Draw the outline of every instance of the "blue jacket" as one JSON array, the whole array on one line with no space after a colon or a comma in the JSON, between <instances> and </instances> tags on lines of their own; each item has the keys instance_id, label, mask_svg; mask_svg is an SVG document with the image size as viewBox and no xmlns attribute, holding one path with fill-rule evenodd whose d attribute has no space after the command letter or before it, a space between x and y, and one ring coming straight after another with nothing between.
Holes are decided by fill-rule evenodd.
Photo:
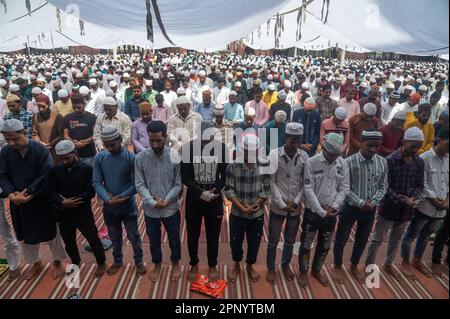
<instances>
[{"instance_id":1,"label":"blue jacket","mask_svg":"<svg viewBox=\"0 0 450 319\"><path fill-rule=\"evenodd\" d=\"M315 155L316 153L320 138L320 129L321 123L320 116L319 112L315 110L307 112L302 108L300 109L296 110L293 114L292 122L297 122L303 124L304 131L301 140L301 144L312 144L313 146L311 150L308 154L311 157Z\"/></svg>"}]
</instances>

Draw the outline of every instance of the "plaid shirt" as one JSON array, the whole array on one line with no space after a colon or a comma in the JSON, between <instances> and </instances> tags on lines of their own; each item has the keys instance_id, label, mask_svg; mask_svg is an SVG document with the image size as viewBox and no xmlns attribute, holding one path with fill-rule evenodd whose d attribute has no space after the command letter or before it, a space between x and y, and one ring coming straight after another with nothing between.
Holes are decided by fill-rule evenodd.
<instances>
[{"instance_id":1,"label":"plaid shirt","mask_svg":"<svg viewBox=\"0 0 450 319\"><path fill-rule=\"evenodd\" d=\"M405 200L402 196L418 198L422 192L424 187L424 162L422 158L415 156L412 162L408 164L404 162L401 156L401 148L386 158L388 165L388 189L386 195L380 203L380 215L388 220L403 222L411 220L414 211L414 207L409 207L405 205Z\"/></svg>"},{"instance_id":2,"label":"plaid shirt","mask_svg":"<svg viewBox=\"0 0 450 319\"><path fill-rule=\"evenodd\" d=\"M321 122L332 117L338 105L336 101L330 98L327 100L323 99L322 97L318 97L316 100L317 106L318 106L318 110L320 114Z\"/></svg>"},{"instance_id":3,"label":"plaid shirt","mask_svg":"<svg viewBox=\"0 0 450 319\"><path fill-rule=\"evenodd\" d=\"M229 200L235 196L242 204L254 204L258 197L268 199L270 192L270 174L263 174L260 170L264 164L258 162L253 169L248 169L244 163L232 162L234 163L228 165L226 170L225 195ZM261 206L258 212L252 215L242 214L234 204L231 209L232 214L238 217L249 219L253 219L263 215L265 207Z\"/></svg>"},{"instance_id":4,"label":"plaid shirt","mask_svg":"<svg viewBox=\"0 0 450 319\"><path fill-rule=\"evenodd\" d=\"M27 133L28 138L32 138L33 117L32 113L24 109L21 109L19 114L17 115L11 112L5 115L4 120L15 119L16 119L22 122L25 130Z\"/></svg>"}]
</instances>

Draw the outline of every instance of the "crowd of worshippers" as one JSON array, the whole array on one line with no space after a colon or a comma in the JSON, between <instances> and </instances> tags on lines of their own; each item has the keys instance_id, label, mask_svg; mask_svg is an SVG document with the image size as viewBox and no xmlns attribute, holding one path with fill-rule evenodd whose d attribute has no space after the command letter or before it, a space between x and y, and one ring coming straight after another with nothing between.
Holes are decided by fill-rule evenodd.
<instances>
[{"instance_id":1,"label":"crowd of worshippers","mask_svg":"<svg viewBox=\"0 0 450 319\"><path fill-rule=\"evenodd\" d=\"M149 279L157 282L162 269L163 255L161 245L162 224L168 236L172 280L179 280L181 253L180 220L186 218L190 280L195 280L199 262L198 246L203 222L205 226L210 281L220 279L217 268L221 227L225 204L230 205L229 234L233 267L227 278L233 283L239 275L244 256L243 243L247 239L246 272L255 283L261 275L252 267L257 261L265 218L269 218L266 281L276 284L276 253L282 230L284 238L280 268L288 281L297 279L301 287L308 287L308 272L326 287L329 283L322 269L334 239L332 279L342 283L346 275L343 260L344 248L356 223L356 232L350 260L350 273L360 282L365 282L365 269L359 264L367 245L365 266L376 264L377 253L388 232L387 252L381 265L395 280L417 279L412 267L426 276L442 276L442 253L448 240L449 164L448 64L403 61L347 60L342 67L333 59L304 57L295 58L197 54L169 55L159 53L139 58L124 55L114 62L107 56L40 55L36 56L0 56L0 148L0 197L8 199L13 228L8 224L4 202L0 204L0 237L5 246L10 280L36 278L44 268L40 255L40 244L47 242L53 257L53 278L64 275L63 262L68 254L72 264L81 266L81 259L77 243L77 230L87 239L98 265L94 276L113 275L123 267L123 226L132 247L137 276L147 273L139 230L137 194L142 202L153 267ZM108 266L90 203L94 197L103 203L103 217L112 245L113 263ZM431 269L421 260L431 237L434 236ZM296 237L300 231L297 277L291 264ZM19 241L25 264L32 265L21 275ZM401 275L393 263L400 245ZM184 217L179 213L182 193L185 197ZM416 241L412 259L409 251ZM310 264L312 247L316 250Z\"/></svg>"}]
</instances>

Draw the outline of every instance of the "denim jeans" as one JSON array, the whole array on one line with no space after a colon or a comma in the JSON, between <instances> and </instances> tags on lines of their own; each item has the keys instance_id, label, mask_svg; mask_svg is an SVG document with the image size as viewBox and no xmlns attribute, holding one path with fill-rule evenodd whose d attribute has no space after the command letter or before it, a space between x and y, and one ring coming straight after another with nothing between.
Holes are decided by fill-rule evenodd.
<instances>
[{"instance_id":1,"label":"denim jeans","mask_svg":"<svg viewBox=\"0 0 450 319\"><path fill-rule=\"evenodd\" d=\"M269 230L267 250L267 268L272 271L275 270L276 253L282 226L286 220L284 231L284 241L281 264L283 268L288 267L292 258L293 250L296 236L298 231L300 220L300 215L294 216L284 216L271 212L270 211L269 224Z\"/></svg>"},{"instance_id":2,"label":"denim jeans","mask_svg":"<svg viewBox=\"0 0 450 319\"><path fill-rule=\"evenodd\" d=\"M139 265L143 263L143 255L141 239L138 227L138 219L137 212L130 214L118 214L104 213L104 219L113 248L114 263L118 265L123 265L123 259L122 246L123 242L122 235L122 223L125 227L128 240L131 242L134 254L135 265Z\"/></svg>"},{"instance_id":3,"label":"denim jeans","mask_svg":"<svg viewBox=\"0 0 450 319\"><path fill-rule=\"evenodd\" d=\"M436 236L434 242L432 254L432 262L435 264L439 264L441 263L442 253L444 246L448 241L449 237L449 213L447 212L443 222L439 228L436 234ZM448 255L448 246L447 248L447 257Z\"/></svg>"},{"instance_id":4,"label":"denim jeans","mask_svg":"<svg viewBox=\"0 0 450 319\"><path fill-rule=\"evenodd\" d=\"M417 210L415 210L414 216L409 225L403 238L401 248L401 257L405 260L409 261L410 257L410 253L411 243L417 238L416 244L414 252L414 257L418 258L422 257L427 245L429 239L432 233L436 232L442 222L442 218L433 218L426 215Z\"/></svg>"},{"instance_id":5,"label":"denim jeans","mask_svg":"<svg viewBox=\"0 0 450 319\"><path fill-rule=\"evenodd\" d=\"M95 155L94 157L82 158L80 158L80 160L81 162L90 166L93 167L94 163L94 161Z\"/></svg>"},{"instance_id":6,"label":"denim jeans","mask_svg":"<svg viewBox=\"0 0 450 319\"><path fill-rule=\"evenodd\" d=\"M341 267L343 256L344 248L347 242L355 221L357 225L352 253L350 260L353 265L358 265L361 257L364 251L373 226L375 215L375 209L371 211L362 211L357 207L353 207L346 203L345 203L339 215L339 222L336 234L334 246L334 264Z\"/></svg>"},{"instance_id":7,"label":"denim jeans","mask_svg":"<svg viewBox=\"0 0 450 319\"><path fill-rule=\"evenodd\" d=\"M386 256L384 262L385 265L392 265L393 263L401 240L410 221L401 222L388 220L379 215L378 214L374 232L374 233L368 247L367 257L365 263L366 267L368 265L375 264L377 252L382 243L383 239L390 231L387 250Z\"/></svg>"},{"instance_id":8,"label":"denim jeans","mask_svg":"<svg viewBox=\"0 0 450 319\"><path fill-rule=\"evenodd\" d=\"M161 224L163 224L167 233L169 241L169 245L171 250L171 255L170 260L173 262L178 262L181 258L180 224L180 212L178 211L173 215L166 218L152 218L145 215L146 231L150 241L150 250L152 257L152 263L157 264L163 263L162 262L161 235Z\"/></svg>"},{"instance_id":9,"label":"denim jeans","mask_svg":"<svg viewBox=\"0 0 450 319\"><path fill-rule=\"evenodd\" d=\"M302 225L301 243L298 256L300 272L307 273L309 269L310 253L316 234L318 238L312 265L312 270L315 274L320 272L326 257L329 251L337 218L334 216L322 217L306 208Z\"/></svg>"},{"instance_id":10,"label":"denim jeans","mask_svg":"<svg viewBox=\"0 0 450 319\"><path fill-rule=\"evenodd\" d=\"M251 219L243 218L230 214L229 218L230 228L230 243L232 254L232 258L234 262L240 262L243 258L243 245L244 235L246 236L248 245L246 263L251 265L256 263L258 253L263 232L263 227L264 215Z\"/></svg>"}]
</instances>

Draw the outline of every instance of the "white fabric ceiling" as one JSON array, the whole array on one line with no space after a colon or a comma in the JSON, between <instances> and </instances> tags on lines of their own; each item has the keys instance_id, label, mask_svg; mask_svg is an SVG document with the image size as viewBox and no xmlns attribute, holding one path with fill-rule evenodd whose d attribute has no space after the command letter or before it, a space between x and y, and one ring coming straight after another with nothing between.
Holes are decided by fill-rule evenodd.
<instances>
[{"instance_id":1,"label":"white fabric ceiling","mask_svg":"<svg viewBox=\"0 0 450 319\"><path fill-rule=\"evenodd\" d=\"M133 44L143 47L159 48L176 46L203 51L212 51L225 48L228 43L243 38L246 44L257 49L269 49L275 46L274 28L276 19L271 19L271 25L267 31L267 20L278 13L295 10L284 16L284 30L279 39L279 48L296 47L317 50L336 46L355 52L378 51L389 51L417 55L448 54L449 31L448 26L448 0L330 0L326 25L321 20L324 0L307 0L306 20L302 23L302 40L296 41L297 19L297 10L301 4L302 0L201 0L142 0L130 2L121 0L80 0L75 2L71 0L29 0L32 15L27 15L26 1L2 0L6 5L6 10L0 3L0 51L11 51L24 48L25 41L31 47L48 49L73 45L86 45L96 48L111 48L124 44ZM147 39L146 20L146 1L152 4L152 22L154 34L154 45ZM155 2L158 7L167 36L173 44L163 35L155 14ZM79 17L84 20L84 35L80 35ZM59 24L56 13L56 7L60 8L61 18ZM325 5L324 17L327 10Z\"/></svg>"}]
</instances>

